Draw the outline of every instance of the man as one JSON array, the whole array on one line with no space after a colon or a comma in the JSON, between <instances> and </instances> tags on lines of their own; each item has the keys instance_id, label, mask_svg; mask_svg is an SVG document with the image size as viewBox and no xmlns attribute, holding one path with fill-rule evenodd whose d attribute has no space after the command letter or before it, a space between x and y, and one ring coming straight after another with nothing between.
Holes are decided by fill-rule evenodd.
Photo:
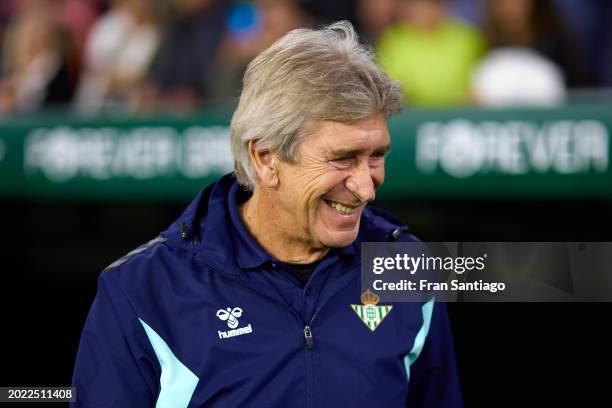
<instances>
[{"instance_id":1,"label":"man","mask_svg":"<svg viewBox=\"0 0 612 408\"><path fill-rule=\"evenodd\" d=\"M364 324L357 305L377 303L377 295L360 292L360 244L365 241L412 240L403 227L366 207L384 180L384 161L391 145L385 119L402 108L401 89L373 63L371 54L359 45L350 23L341 22L319 30L298 29L287 34L253 60L245 73L243 91L231 125L232 150L235 160L235 175L227 175L204 190L177 220L161 236L120 259L101 274L98 292L85 326L75 367L76 406L157 407L331 407L378 406L451 407L462 405L445 309L434 302L395 304L375 326Z\"/></svg>"}]
</instances>

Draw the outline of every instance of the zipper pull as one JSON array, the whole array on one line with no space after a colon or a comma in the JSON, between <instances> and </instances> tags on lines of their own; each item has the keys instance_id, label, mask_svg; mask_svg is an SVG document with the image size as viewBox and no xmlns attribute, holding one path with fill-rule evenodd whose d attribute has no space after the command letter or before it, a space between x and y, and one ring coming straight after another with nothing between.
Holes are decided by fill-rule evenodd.
<instances>
[{"instance_id":1,"label":"zipper pull","mask_svg":"<svg viewBox=\"0 0 612 408\"><path fill-rule=\"evenodd\" d=\"M307 324L304 329L304 335L306 340L307 350L312 350L314 345L314 342L311 327Z\"/></svg>"}]
</instances>

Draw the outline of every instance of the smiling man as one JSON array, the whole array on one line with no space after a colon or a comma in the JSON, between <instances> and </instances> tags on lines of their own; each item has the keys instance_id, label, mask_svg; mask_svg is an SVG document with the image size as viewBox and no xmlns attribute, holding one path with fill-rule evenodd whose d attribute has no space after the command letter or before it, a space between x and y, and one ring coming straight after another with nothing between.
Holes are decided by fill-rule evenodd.
<instances>
[{"instance_id":1,"label":"smiling man","mask_svg":"<svg viewBox=\"0 0 612 408\"><path fill-rule=\"evenodd\" d=\"M258 149L258 140L247 143L243 148L248 149L250 162L256 176L254 194L241 208L241 215L251 233L267 252L281 260L298 264L309 263L323 258L329 249L345 247L355 240L359 231L361 217L367 203L374 199L376 189L384 180L384 159L390 148L390 139L387 129L385 114L374 113L351 124L323 121L317 124L304 142L298 142L295 157L285 161L270 149ZM270 218L274 218L277 222L270 224ZM244 184L248 185L249 181L244 179Z\"/></svg>"},{"instance_id":2,"label":"smiling man","mask_svg":"<svg viewBox=\"0 0 612 408\"><path fill-rule=\"evenodd\" d=\"M357 407L453 407L462 405L448 323L444 307L433 302L378 305L378 296L360 291L360 244L369 241L412 241L405 227L367 206L384 180L385 158L391 147L386 119L402 109L401 89L374 64L371 53L359 44L350 23L342 22L318 30L300 29L288 33L252 61L245 74L243 91L231 125L232 150L236 171L203 190L177 221L158 237L109 266L100 276L98 292L83 331L73 379L78 407Z\"/></svg>"}]
</instances>

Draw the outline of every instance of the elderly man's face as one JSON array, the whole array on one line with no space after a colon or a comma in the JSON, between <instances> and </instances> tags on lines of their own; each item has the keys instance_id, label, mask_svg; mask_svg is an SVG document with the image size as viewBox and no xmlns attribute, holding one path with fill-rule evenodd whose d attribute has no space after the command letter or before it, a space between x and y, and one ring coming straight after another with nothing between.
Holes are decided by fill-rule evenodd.
<instances>
[{"instance_id":1,"label":"elderly man's face","mask_svg":"<svg viewBox=\"0 0 612 408\"><path fill-rule=\"evenodd\" d=\"M294 218L294 223L286 226L288 233L294 238L307 242L314 247L332 248L345 246L354 241L359 230L360 218L366 204L374 199L376 188L384 182L384 171L385 157L390 147L390 139L385 118L382 114L372 116L350 125L333 122L324 122L310 135L299 146L295 163L282 163L279 168L278 201L283 210Z\"/></svg>"}]
</instances>

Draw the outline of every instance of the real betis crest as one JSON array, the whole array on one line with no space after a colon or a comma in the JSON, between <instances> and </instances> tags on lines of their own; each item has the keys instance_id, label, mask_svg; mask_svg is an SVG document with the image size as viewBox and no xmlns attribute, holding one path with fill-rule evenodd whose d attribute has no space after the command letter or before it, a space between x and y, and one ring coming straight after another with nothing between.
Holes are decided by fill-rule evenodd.
<instances>
[{"instance_id":1,"label":"real betis crest","mask_svg":"<svg viewBox=\"0 0 612 408\"><path fill-rule=\"evenodd\" d=\"M392 305L383 305L377 306L380 297L368 290L361 295L362 305L351 304L351 307L367 327L373 332L380 324L389 313L393 307Z\"/></svg>"}]
</instances>

